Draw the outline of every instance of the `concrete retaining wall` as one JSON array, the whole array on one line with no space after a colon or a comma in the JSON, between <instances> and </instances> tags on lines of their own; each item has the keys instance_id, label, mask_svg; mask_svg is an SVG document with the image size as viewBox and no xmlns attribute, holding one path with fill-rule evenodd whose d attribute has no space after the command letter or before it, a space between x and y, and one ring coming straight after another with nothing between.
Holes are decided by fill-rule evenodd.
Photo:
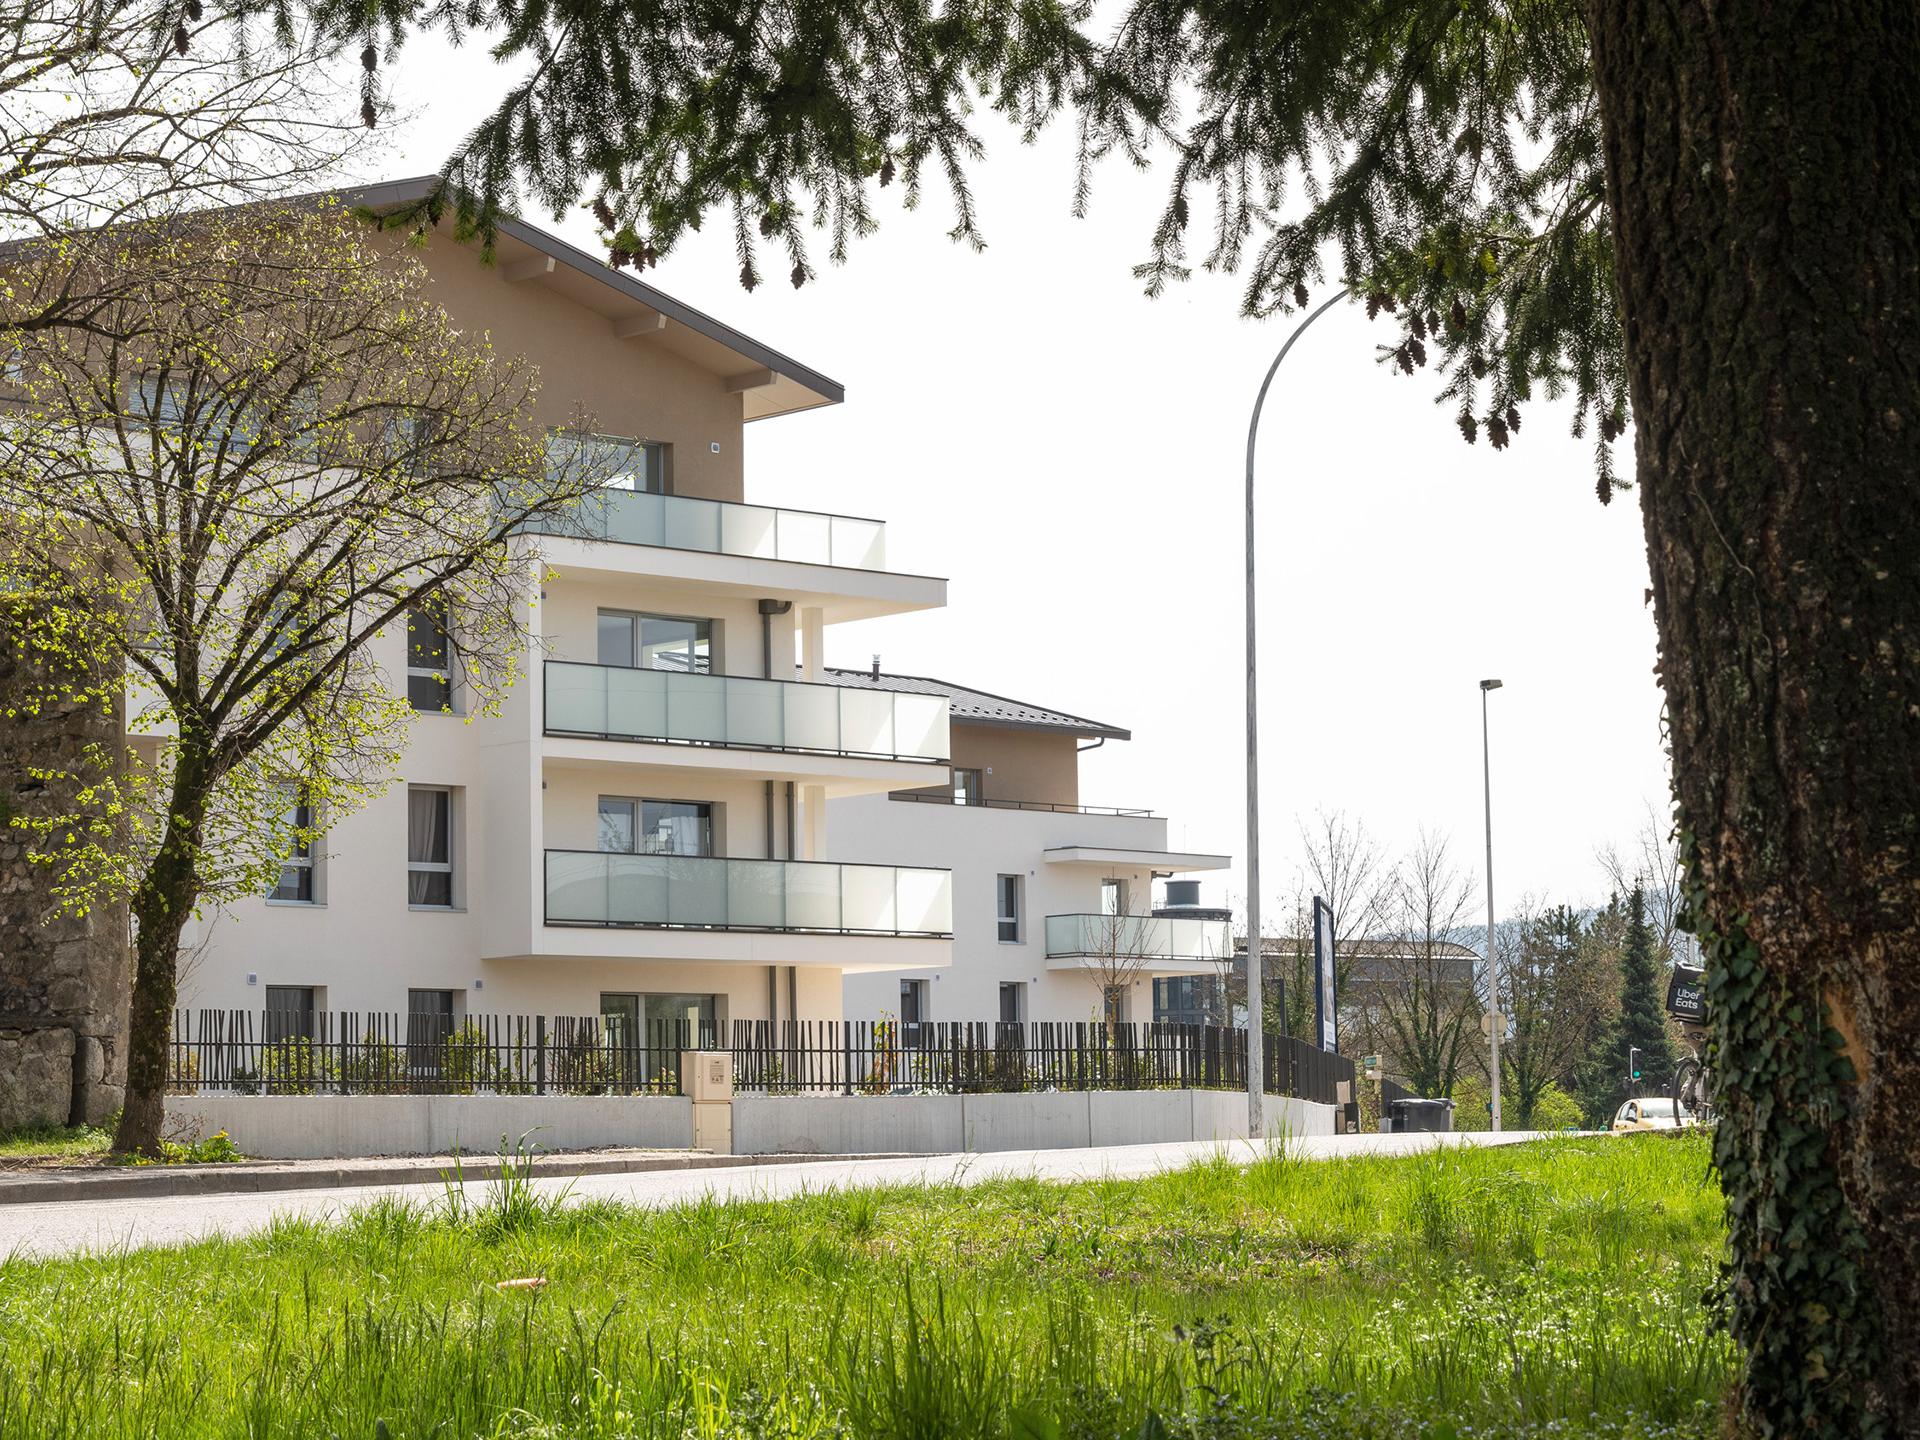
<instances>
[{"instance_id":1,"label":"concrete retaining wall","mask_svg":"<svg viewBox=\"0 0 1920 1440\"><path fill-rule=\"evenodd\" d=\"M954 1096L736 1096L731 1106L735 1154L835 1154L984 1152L1231 1139L1246 1135L1246 1097L1230 1092L1171 1090L1143 1092L1049 1092ZM175 1096L166 1101L169 1134L205 1136L224 1129L243 1153L265 1159L313 1159L384 1155L495 1154L504 1134L511 1142L531 1130L533 1143L548 1151L620 1147L687 1149L694 1145L692 1102L679 1097L321 1096ZM1332 1134L1338 1112L1333 1107L1268 1096L1268 1131L1296 1135Z\"/></svg>"},{"instance_id":2,"label":"concrete retaining wall","mask_svg":"<svg viewBox=\"0 0 1920 1440\"><path fill-rule=\"evenodd\" d=\"M835 1154L987 1152L1242 1138L1246 1135L1246 1096L1227 1092L1172 1090L1141 1092L1050 1092L995 1095L877 1097L736 1095L733 1105L733 1146L738 1154L801 1153ZM1335 1133L1337 1107L1269 1095L1267 1118L1271 1134L1324 1135Z\"/></svg>"},{"instance_id":3,"label":"concrete retaining wall","mask_svg":"<svg viewBox=\"0 0 1920 1440\"><path fill-rule=\"evenodd\" d=\"M548 1151L619 1147L687 1149L692 1145L692 1104L681 1097L471 1096L320 1096L174 1096L166 1104L168 1133L206 1135L224 1129L245 1155L274 1159L340 1158L379 1155L496 1154L504 1134L511 1143L531 1129L533 1143Z\"/></svg>"}]
</instances>

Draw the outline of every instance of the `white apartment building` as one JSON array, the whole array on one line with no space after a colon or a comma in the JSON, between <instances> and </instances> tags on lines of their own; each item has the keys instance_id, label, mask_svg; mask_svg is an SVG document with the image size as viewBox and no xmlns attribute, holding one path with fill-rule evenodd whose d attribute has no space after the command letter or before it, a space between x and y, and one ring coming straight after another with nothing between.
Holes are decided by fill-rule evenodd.
<instances>
[{"instance_id":1,"label":"white apartment building","mask_svg":"<svg viewBox=\"0 0 1920 1440\"><path fill-rule=\"evenodd\" d=\"M830 670L833 682L894 695L948 696L952 757L951 782L834 799L829 853L856 848L910 865L939 865L952 871L953 939L951 966L848 973L843 985L848 1020L897 1019L907 1022L1156 1020L1191 1018L1198 989L1217 982L1232 964L1230 925L1223 912L1193 905L1195 885L1176 881L1170 898L1155 889L1174 877L1225 869L1230 856L1169 850L1166 819L1146 811L1081 805L1078 752L1131 734L1115 726L940 680L882 673Z\"/></svg>"},{"instance_id":2,"label":"white apartment building","mask_svg":"<svg viewBox=\"0 0 1920 1440\"><path fill-rule=\"evenodd\" d=\"M621 1022L839 1019L845 973L935 974L951 960L951 878L939 862L905 862L880 833L829 840L830 801L949 784L946 699L851 684L823 668L823 635L835 623L944 605L945 581L889 570L881 521L748 504L742 460L743 426L843 399L838 383L529 225L508 220L491 265L443 229L419 255L447 312L541 369L543 420L558 427L583 408L623 452L644 455L585 511L578 534L525 537L538 643L499 716L464 719L458 661L427 616L387 641L382 661L420 707L400 775L384 796L325 830L313 853L291 858L273 895L235 905L191 935L181 1006L274 1012L289 1032L318 1010L459 1018L478 1013L611 1017ZM417 198L426 182L397 182L352 197L375 209Z\"/></svg>"}]
</instances>

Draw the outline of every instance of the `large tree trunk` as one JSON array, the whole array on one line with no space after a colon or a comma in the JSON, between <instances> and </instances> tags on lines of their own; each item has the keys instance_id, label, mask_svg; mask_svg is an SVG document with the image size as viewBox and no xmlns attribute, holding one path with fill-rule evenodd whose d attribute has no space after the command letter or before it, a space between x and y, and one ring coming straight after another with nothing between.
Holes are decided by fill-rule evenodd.
<instances>
[{"instance_id":1,"label":"large tree trunk","mask_svg":"<svg viewBox=\"0 0 1920 1440\"><path fill-rule=\"evenodd\" d=\"M1601 108L1642 493L1680 813L1690 843L1696 919L1705 924L1724 1115L1716 1142L1733 1242L1726 1296L1732 1332L1747 1354L1746 1415L1763 1434L1920 1434L1920 799L1920 179L1920 11L1911 0L1722 1L1586 0Z\"/></svg>"}]
</instances>

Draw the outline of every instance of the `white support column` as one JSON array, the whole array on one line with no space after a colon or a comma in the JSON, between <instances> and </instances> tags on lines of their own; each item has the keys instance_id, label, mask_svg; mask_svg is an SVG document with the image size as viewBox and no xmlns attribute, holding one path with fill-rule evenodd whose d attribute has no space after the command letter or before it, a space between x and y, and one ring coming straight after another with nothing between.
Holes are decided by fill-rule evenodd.
<instances>
[{"instance_id":1,"label":"white support column","mask_svg":"<svg viewBox=\"0 0 1920 1440\"><path fill-rule=\"evenodd\" d=\"M800 614L803 648L804 679L810 682L819 683L824 679L824 659L823 652L824 630L824 613L821 607L801 607Z\"/></svg>"},{"instance_id":2,"label":"white support column","mask_svg":"<svg viewBox=\"0 0 1920 1440\"><path fill-rule=\"evenodd\" d=\"M802 821L801 832L802 859L815 860L822 858L826 851L826 791L824 786L808 785L800 788Z\"/></svg>"}]
</instances>

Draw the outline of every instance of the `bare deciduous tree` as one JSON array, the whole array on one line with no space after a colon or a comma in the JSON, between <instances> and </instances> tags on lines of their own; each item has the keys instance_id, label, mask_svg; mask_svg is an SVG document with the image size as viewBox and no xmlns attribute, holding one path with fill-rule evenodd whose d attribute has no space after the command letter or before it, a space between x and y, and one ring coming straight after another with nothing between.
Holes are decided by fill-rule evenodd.
<instances>
[{"instance_id":1,"label":"bare deciduous tree","mask_svg":"<svg viewBox=\"0 0 1920 1440\"><path fill-rule=\"evenodd\" d=\"M1682 957L1690 951L1691 939L1679 927L1682 870L1677 837L1672 822L1661 818L1650 803L1632 840L1625 849L1611 842L1599 849L1597 856L1613 895L1626 898L1637 885L1644 891L1648 923L1653 935L1656 959L1663 965Z\"/></svg>"},{"instance_id":2,"label":"bare deciduous tree","mask_svg":"<svg viewBox=\"0 0 1920 1440\"><path fill-rule=\"evenodd\" d=\"M1495 928L1494 956L1501 983L1502 1001L1512 1029L1502 1045L1502 1081L1515 1125L1531 1129L1536 1108L1550 1085L1573 1088L1581 1065L1618 1006L1617 956L1610 937L1599 924L1589 925L1565 905L1543 909L1524 899L1513 918Z\"/></svg>"}]
</instances>

